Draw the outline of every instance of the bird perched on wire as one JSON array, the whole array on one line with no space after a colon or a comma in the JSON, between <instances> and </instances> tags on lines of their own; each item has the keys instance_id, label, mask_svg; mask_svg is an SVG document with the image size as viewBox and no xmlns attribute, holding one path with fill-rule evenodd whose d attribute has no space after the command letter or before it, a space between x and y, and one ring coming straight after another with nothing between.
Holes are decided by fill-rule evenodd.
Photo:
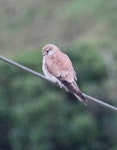
<instances>
[{"instance_id":1,"label":"bird perched on wire","mask_svg":"<svg viewBox=\"0 0 117 150\"><path fill-rule=\"evenodd\" d=\"M43 58L43 62L42 69L47 79L51 80L52 82L57 83L62 89L62 87L65 88L66 91L69 91L75 95L78 100L82 102L86 105L87 105L87 100L83 95L78 86L76 82L77 79L76 74L72 65L72 63L68 56L61 51L58 47L53 44L46 44L42 49Z\"/></svg>"}]
</instances>

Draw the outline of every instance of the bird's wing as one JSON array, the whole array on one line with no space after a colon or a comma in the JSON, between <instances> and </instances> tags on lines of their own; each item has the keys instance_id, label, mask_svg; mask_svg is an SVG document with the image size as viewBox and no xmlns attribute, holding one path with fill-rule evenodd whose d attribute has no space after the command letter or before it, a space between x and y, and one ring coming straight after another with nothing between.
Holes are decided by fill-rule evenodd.
<instances>
[{"instance_id":1,"label":"bird's wing","mask_svg":"<svg viewBox=\"0 0 117 150\"><path fill-rule=\"evenodd\" d=\"M53 75L60 80L64 80L70 82L74 82L72 81L76 80L76 74L72 66L72 64L69 58L66 54L60 53L54 56L55 57L50 57L48 60L47 65L48 71Z\"/></svg>"}]
</instances>

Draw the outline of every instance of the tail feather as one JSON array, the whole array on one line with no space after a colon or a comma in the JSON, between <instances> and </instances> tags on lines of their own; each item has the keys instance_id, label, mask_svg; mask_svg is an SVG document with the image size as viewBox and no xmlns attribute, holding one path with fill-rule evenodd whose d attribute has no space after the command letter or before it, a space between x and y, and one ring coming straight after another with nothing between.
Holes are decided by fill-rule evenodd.
<instances>
[{"instance_id":1,"label":"tail feather","mask_svg":"<svg viewBox=\"0 0 117 150\"><path fill-rule=\"evenodd\" d=\"M76 98L80 101L86 106L87 106L88 101L87 100L83 95L76 83L70 83L66 81L62 81L63 85L66 87L67 87L68 90L75 95Z\"/></svg>"},{"instance_id":2,"label":"tail feather","mask_svg":"<svg viewBox=\"0 0 117 150\"><path fill-rule=\"evenodd\" d=\"M74 92L75 97L80 101L86 106L87 106L88 101L87 100L82 94L82 93L77 94L77 96Z\"/></svg>"}]
</instances>

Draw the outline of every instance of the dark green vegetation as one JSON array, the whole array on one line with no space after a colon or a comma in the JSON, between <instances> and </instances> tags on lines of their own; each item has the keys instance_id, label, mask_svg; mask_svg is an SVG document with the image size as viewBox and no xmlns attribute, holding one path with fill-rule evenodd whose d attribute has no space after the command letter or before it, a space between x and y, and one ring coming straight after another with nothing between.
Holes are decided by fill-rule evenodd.
<instances>
[{"instance_id":1,"label":"dark green vegetation","mask_svg":"<svg viewBox=\"0 0 117 150\"><path fill-rule=\"evenodd\" d=\"M87 149L91 150L108 149L115 150L117 147L116 143L117 135L116 129L117 125L117 114L113 111L103 107L94 103L89 102L88 107L86 107L76 100L76 98L70 94L60 89L56 86L35 77L7 64L0 63L0 70L2 70L0 73L0 112L0 149L24 150L34 150L38 149L45 150L75 150L79 149L83 150ZM89 94L99 98L104 99L109 103L113 101L113 105L117 104L114 100L109 98L111 91L109 87L106 86L106 80L108 83L108 77L105 65L101 57L97 52L92 50L92 48L87 45L87 51L86 46L80 46L76 48L73 48L73 51L69 53L75 67L76 71L80 77L79 80L81 89ZM39 51L34 51L32 52L28 52L22 55L16 59L16 61L35 70L41 71L41 56ZM81 56L81 51L85 53ZM90 55L86 54L85 52L86 50ZM109 90L110 92L106 92Z\"/></svg>"},{"instance_id":2,"label":"dark green vegetation","mask_svg":"<svg viewBox=\"0 0 117 150\"><path fill-rule=\"evenodd\" d=\"M37 71L41 72L42 58L41 49L43 44L54 43L70 56L77 74L79 86L83 92L102 100L117 107L117 0L72 0L22 0L18 1L12 0L0 0L0 53L24 65ZM1 61L0 64L0 150L117 150L117 113L93 102L89 102L88 106L86 107L77 101L75 97L56 86L34 76L20 70Z\"/></svg>"}]
</instances>

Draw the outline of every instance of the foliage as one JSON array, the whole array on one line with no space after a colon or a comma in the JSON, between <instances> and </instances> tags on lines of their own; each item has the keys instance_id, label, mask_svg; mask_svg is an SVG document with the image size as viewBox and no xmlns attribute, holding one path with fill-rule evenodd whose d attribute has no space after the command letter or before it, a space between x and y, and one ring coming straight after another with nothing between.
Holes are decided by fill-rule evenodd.
<instances>
[{"instance_id":1,"label":"foliage","mask_svg":"<svg viewBox=\"0 0 117 150\"><path fill-rule=\"evenodd\" d=\"M56 86L46 82L22 71L14 67L12 67L7 64L1 63L0 66L0 85L0 131L1 135L0 146L1 149L16 150L34 150L38 149L45 150L55 150L59 149L64 150L74 150L79 149L83 150L88 149L92 150L105 149L116 149L116 140L117 136L115 132L117 123L117 119L115 114L109 110L102 107L94 103L89 103L88 107L83 106L74 96L60 89ZM105 82L106 70L104 63L97 52L92 50L91 45L80 45L77 49L72 47L72 52L68 50L68 52L75 66L76 71L79 72L79 81L81 85L83 84L85 85L80 87L93 95L98 96L101 92L96 90L100 88L105 88L100 86ZM41 58L36 50L35 52L29 51L31 52L25 52L15 60L20 63L40 71L41 61L37 60ZM93 86L94 90L90 90L93 83L95 83ZM102 99L107 97L103 95ZM77 70L77 64L79 65Z\"/></svg>"},{"instance_id":2,"label":"foliage","mask_svg":"<svg viewBox=\"0 0 117 150\"><path fill-rule=\"evenodd\" d=\"M37 71L41 72L42 58L41 49L35 50L45 44L50 43L54 43L66 52L71 58L78 77L78 84L83 92L117 106L117 59L117 1L103 0L72 0L74 1L66 0L25 0L16 1L12 0L6 1L0 1L0 52L1 54L10 58ZM117 118L116 113L97 104L89 101L88 107L83 106L75 97L56 86L35 77L7 64L0 62L0 149L5 150L88 150L102 150L106 149L113 150L117 150Z\"/></svg>"},{"instance_id":3,"label":"foliage","mask_svg":"<svg viewBox=\"0 0 117 150\"><path fill-rule=\"evenodd\" d=\"M99 1L93 0L72 0L74 1L66 0L58 0L60 1L54 0L33 0L35 1L29 0L21 0L19 1L9 0L9 2L5 1L0 1L0 34L0 50L3 54L4 51L19 50L23 49L27 50L31 49L35 49L39 46L43 45L47 43L55 43L59 45L66 45L70 46L72 44L77 44L81 40L87 39L88 40L90 39L93 45L93 41L99 42L100 41L103 43L108 40L106 44L110 43L110 48L112 51L113 46L116 46L117 36L117 28L116 30L117 22L117 1L115 0L112 1L108 0L97 0Z\"/></svg>"}]
</instances>

